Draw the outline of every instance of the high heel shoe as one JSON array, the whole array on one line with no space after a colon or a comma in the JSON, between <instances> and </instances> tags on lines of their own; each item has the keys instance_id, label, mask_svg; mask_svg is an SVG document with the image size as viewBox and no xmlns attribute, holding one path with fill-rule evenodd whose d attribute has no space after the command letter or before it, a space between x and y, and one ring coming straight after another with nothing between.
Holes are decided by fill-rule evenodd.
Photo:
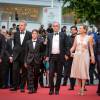
<instances>
[{"instance_id":1,"label":"high heel shoe","mask_svg":"<svg viewBox=\"0 0 100 100\"><path fill-rule=\"evenodd\" d=\"M78 95L81 95L81 88L78 92Z\"/></svg>"},{"instance_id":2,"label":"high heel shoe","mask_svg":"<svg viewBox=\"0 0 100 100\"><path fill-rule=\"evenodd\" d=\"M84 93L84 90L82 88L81 91L80 95L82 96L86 95Z\"/></svg>"},{"instance_id":3,"label":"high heel shoe","mask_svg":"<svg viewBox=\"0 0 100 100\"><path fill-rule=\"evenodd\" d=\"M78 95L83 96L84 96L84 90L82 89L80 89L78 93Z\"/></svg>"}]
</instances>

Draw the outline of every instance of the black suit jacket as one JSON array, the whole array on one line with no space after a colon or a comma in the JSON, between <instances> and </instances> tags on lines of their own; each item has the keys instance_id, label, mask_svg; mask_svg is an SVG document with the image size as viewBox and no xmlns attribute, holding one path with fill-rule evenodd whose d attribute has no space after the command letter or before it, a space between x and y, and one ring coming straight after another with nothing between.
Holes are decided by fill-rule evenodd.
<instances>
[{"instance_id":1,"label":"black suit jacket","mask_svg":"<svg viewBox=\"0 0 100 100\"><path fill-rule=\"evenodd\" d=\"M5 38L0 32L0 58L3 58L5 50L6 43Z\"/></svg>"},{"instance_id":2,"label":"black suit jacket","mask_svg":"<svg viewBox=\"0 0 100 100\"><path fill-rule=\"evenodd\" d=\"M6 53L8 57L14 56L13 55L13 50L12 45L13 39L11 38L7 40L6 47Z\"/></svg>"},{"instance_id":3,"label":"black suit jacket","mask_svg":"<svg viewBox=\"0 0 100 100\"><path fill-rule=\"evenodd\" d=\"M66 53L67 48L66 41L67 41L66 38L66 34L61 32L59 34L59 40L60 44L59 42L60 48L60 61L64 61L64 56ZM47 43L46 54L47 57L51 58L52 44L53 37L53 33L48 33L47 39Z\"/></svg>"},{"instance_id":4,"label":"black suit jacket","mask_svg":"<svg viewBox=\"0 0 100 100\"><path fill-rule=\"evenodd\" d=\"M33 44L32 40L27 41L26 48L26 50L25 55L26 53L25 59L25 63L28 65L32 64L34 62L36 64L40 64L41 60L41 55L44 50L43 51L44 46L43 41L42 41L39 39L37 39L35 46L35 48L33 48Z\"/></svg>"},{"instance_id":5,"label":"black suit jacket","mask_svg":"<svg viewBox=\"0 0 100 100\"><path fill-rule=\"evenodd\" d=\"M32 38L32 36L30 32L28 31L27 30L22 44L21 46L20 37L20 32L16 32L14 35L14 44L13 53L13 57L14 61L17 59L19 59L24 62L25 52L26 42Z\"/></svg>"},{"instance_id":6,"label":"black suit jacket","mask_svg":"<svg viewBox=\"0 0 100 100\"><path fill-rule=\"evenodd\" d=\"M66 55L70 58L67 60L73 60L73 56L72 58L71 55L70 50L73 45L75 38L77 34L76 32L76 34L69 36L67 36L67 42L66 40L67 48Z\"/></svg>"}]
</instances>

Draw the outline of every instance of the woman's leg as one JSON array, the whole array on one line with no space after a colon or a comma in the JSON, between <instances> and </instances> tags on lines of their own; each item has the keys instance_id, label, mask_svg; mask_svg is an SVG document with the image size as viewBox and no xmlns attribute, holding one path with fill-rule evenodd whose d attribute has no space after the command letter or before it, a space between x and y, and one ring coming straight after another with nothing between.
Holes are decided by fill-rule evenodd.
<instances>
[{"instance_id":1,"label":"woman's leg","mask_svg":"<svg viewBox=\"0 0 100 100\"><path fill-rule=\"evenodd\" d=\"M78 84L79 88L79 91L78 93L80 96L81 92L81 79L77 79Z\"/></svg>"},{"instance_id":2,"label":"woman's leg","mask_svg":"<svg viewBox=\"0 0 100 100\"><path fill-rule=\"evenodd\" d=\"M84 79L82 79L82 85L81 90L82 88L81 95L84 95L84 89L86 80Z\"/></svg>"},{"instance_id":3,"label":"woman's leg","mask_svg":"<svg viewBox=\"0 0 100 100\"><path fill-rule=\"evenodd\" d=\"M78 85L81 89L81 79L77 79L78 83Z\"/></svg>"}]
</instances>

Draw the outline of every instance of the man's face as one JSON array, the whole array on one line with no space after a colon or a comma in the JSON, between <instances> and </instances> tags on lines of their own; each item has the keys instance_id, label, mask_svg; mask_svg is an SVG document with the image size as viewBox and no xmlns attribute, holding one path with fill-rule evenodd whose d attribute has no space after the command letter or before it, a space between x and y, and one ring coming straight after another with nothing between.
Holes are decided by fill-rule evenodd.
<instances>
[{"instance_id":1,"label":"man's face","mask_svg":"<svg viewBox=\"0 0 100 100\"><path fill-rule=\"evenodd\" d=\"M24 31L26 27L26 24L24 22L20 22L19 25L19 29L20 31Z\"/></svg>"},{"instance_id":2,"label":"man's face","mask_svg":"<svg viewBox=\"0 0 100 100\"><path fill-rule=\"evenodd\" d=\"M77 32L76 28L71 28L71 32L72 34L76 34Z\"/></svg>"},{"instance_id":3,"label":"man's face","mask_svg":"<svg viewBox=\"0 0 100 100\"><path fill-rule=\"evenodd\" d=\"M59 23L55 22L53 25L53 28L54 32L58 32L60 28L60 27Z\"/></svg>"},{"instance_id":4,"label":"man's face","mask_svg":"<svg viewBox=\"0 0 100 100\"><path fill-rule=\"evenodd\" d=\"M37 39L38 35L39 34L35 31L33 31L32 34L32 38L33 40Z\"/></svg>"}]
</instances>

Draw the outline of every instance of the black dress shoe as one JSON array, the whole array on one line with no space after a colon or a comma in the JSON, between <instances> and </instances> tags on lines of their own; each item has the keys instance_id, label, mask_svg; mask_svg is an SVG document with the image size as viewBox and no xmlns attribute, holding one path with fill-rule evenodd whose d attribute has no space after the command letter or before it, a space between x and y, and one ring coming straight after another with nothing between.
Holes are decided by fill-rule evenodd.
<instances>
[{"instance_id":1,"label":"black dress shoe","mask_svg":"<svg viewBox=\"0 0 100 100\"><path fill-rule=\"evenodd\" d=\"M30 89L28 93L30 94L34 93L33 89Z\"/></svg>"},{"instance_id":2,"label":"black dress shoe","mask_svg":"<svg viewBox=\"0 0 100 100\"><path fill-rule=\"evenodd\" d=\"M54 93L54 91L50 90L49 93L49 95L53 95Z\"/></svg>"},{"instance_id":3,"label":"black dress shoe","mask_svg":"<svg viewBox=\"0 0 100 100\"><path fill-rule=\"evenodd\" d=\"M100 93L100 91L98 89L96 93Z\"/></svg>"},{"instance_id":4,"label":"black dress shoe","mask_svg":"<svg viewBox=\"0 0 100 100\"><path fill-rule=\"evenodd\" d=\"M55 91L55 94L58 95L59 95L59 91Z\"/></svg>"},{"instance_id":5,"label":"black dress shoe","mask_svg":"<svg viewBox=\"0 0 100 100\"><path fill-rule=\"evenodd\" d=\"M74 90L74 88L70 88L67 90Z\"/></svg>"},{"instance_id":6,"label":"black dress shoe","mask_svg":"<svg viewBox=\"0 0 100 100\"><path fill-rule=\"evenodd\" d=\"M23 93L26 91L24 89L20 89L20 92Z\"/></svg>"},{"instance_id":7,"label":"black dress shoe","mask_svg":"<svg viewBox=\"0 0 100 100\"><path fill-rule=\"evenodd\" d=\"M98 96L100 96L100 93L97 93Z\"/></svg>"},{"instance_id":8,"label":"black dress shoe","mask_svg":"<svg viewBox=\"0 0 100 100\"><path fill-rule=\"evenodd\" d=\"M40 84L40 87L43 88L45 88L43 87L45 86Z\"/></svg>"},{"instance_id":9,"label":"black dress shoe","mask_svg":"<svg viewBox=\"0 0 100 100\"><path fill-rule=\"evenodd\" d=\"M32 93L37 93L37 89L36 89L32 91L34 92Z\"/></svg>"},{"instance_id":10,"label":"black dress shoe","mask_svg":"<svg viewBox=\"0 0 100 100\"><path fill-rule=\"evenodd\" d=\"M62 86L66 86L68 84L62 84Z\"/></svg>"},{"instance_id":11,"label":"black dress shoe","mask_svg":"<svg viewBox=\"0 0 100 100\"><path fill-rule=\"evenodd\" d=\"M9 87L5 85L4 85L0 88L3 89L7 89Z\"/></svg>"},{"instance_id":12,"label":"black dress shoe","mask_svg":"<svg viewBox=\"0 0 100 100\"><path fill-rule=\"evenodd\" d=\"M17 91L17 88L10 88L10 91Z\"/></svg>"}]
</instances>

